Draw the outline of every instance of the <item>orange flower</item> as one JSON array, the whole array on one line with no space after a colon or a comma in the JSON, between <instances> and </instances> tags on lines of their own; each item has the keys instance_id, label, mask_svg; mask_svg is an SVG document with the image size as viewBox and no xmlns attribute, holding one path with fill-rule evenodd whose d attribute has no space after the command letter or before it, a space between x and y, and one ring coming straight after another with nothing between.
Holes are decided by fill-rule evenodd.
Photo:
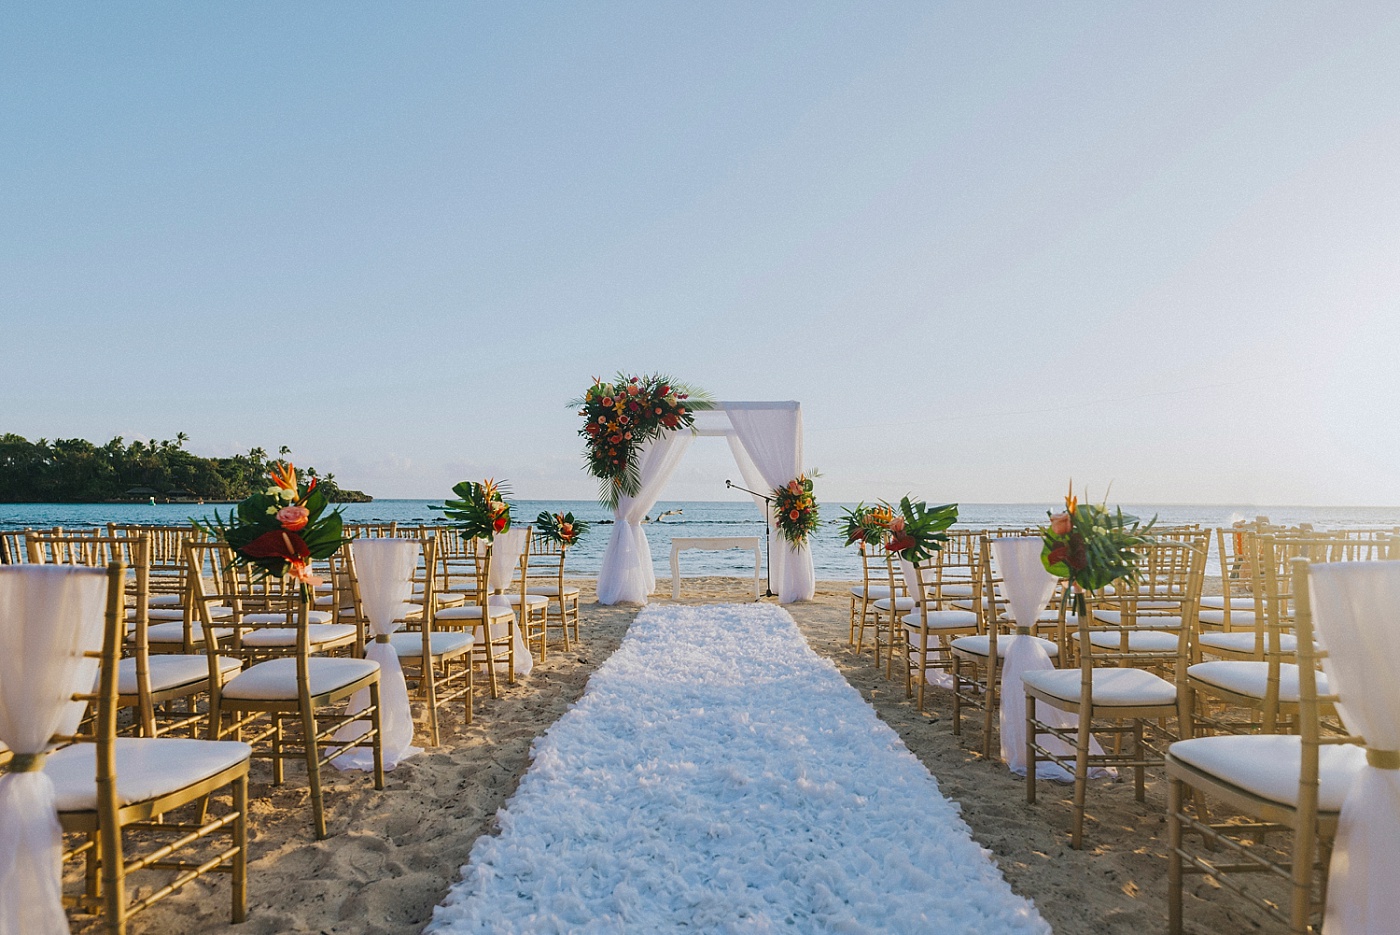
<instances>
[{"instance_id":1,"label":"orange flower","mask_svg":"<svg viewBox=\"0 0 1400 935\"><path fill-rule=\"evenodd\" d=\"M1066 512L1071 515L1075 514L1077 507L1077 498L1073 494L1073 486L1071 477L1069 484L1069 491L1065 499L1066 507Z\"/></svg>"},{"instance_id":2,"label":"orange flower","mask_svg":"<svg viewBox=\"0 0 1400 935\"><path fill-rule=\"evenodd\" d=\"M294 466L290 463L278 462L269 470L269 477L277 487L295 491L297 487L297 480Z\"/></svg>"}]
</instances>

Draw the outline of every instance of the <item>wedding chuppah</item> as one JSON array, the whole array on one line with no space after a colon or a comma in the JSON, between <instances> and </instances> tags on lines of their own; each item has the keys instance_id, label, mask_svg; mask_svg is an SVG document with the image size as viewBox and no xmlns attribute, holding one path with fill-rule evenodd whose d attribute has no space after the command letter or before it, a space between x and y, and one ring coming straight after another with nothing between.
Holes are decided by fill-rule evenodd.
<instances>
[{"instance_id":1,"label":"wedding chuppah","mask_svg":"<svg viewBox=\"0 0 1400 935\"><path fill-rule=\"evenodd\" d=\"M766 604L651 607L638 614L620 648L595 673L583 698L535 744L533 764L499 818L501 834L478 838L461 879L435 913L429 932L587 932L688 930L1049 933L1032 903L1014 894L928 771L829 662L812 652L786 610Z\"/></svg>"},{"instance_id":2,"label":"wedding chuppah","mask_svg":"<svg viewBox=\"0 0 1400 935\"><path fill-rule=\"evenodd\" d=\"M663 431L636 449L636 493L616 495L615 520L598 577L598 602L607 605L623 602L646 603L656 586L652 555L642 523L696 437L725 437L746 485L755 490L774 490L804 479L801 407L797 401L763 402L706 402L708 408L686 414L693 424ZM753 497L770 528L769 571L771 586L782 603L811 599L815 592L815 575L810 551L805 542L794 543L779 531L776 513L762 496Z\"/></svg>"}]
</instances>

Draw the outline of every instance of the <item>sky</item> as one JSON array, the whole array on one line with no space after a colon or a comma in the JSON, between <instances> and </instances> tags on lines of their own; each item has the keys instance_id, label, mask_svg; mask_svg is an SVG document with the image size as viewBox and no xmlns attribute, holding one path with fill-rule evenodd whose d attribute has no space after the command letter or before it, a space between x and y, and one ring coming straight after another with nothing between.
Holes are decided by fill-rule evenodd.
<instances>
[{"instance_id":1,"label":"sky","mask_svg":"<svg viewBox=\"0 0 1400 935\"><path fill-rule=\"evenodd\" d=\"M0 22L0 429L29 437L170 438L182 430L200 455L278 448L379 497L440 498L458 479L505 477L520 498L591 498L575 412L566 405L598 375L661 371L723 399L799 399L820 498L849 501L910 494L936 502L1054 502L1067 481L1129 503L1400 505L1400 7L1390 3L467 3L9 4ZM669 499L730 499L722 480L738 476L722 439L699 439L664 495Z\"/></svg>"}]
</instances>

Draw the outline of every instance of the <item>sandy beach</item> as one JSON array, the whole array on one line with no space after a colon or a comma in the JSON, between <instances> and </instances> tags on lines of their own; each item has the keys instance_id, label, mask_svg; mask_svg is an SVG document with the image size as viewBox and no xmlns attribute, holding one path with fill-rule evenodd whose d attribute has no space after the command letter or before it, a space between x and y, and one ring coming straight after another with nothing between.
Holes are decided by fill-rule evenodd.
<instances>
[{"instance_id":1,"label":"sandy beach","mask_svg":"<svg viewBox=\"0 0 1400 935\"><path fill-rule=\"evenodd\" d=\"M530 765L530 745L582 694L591 674L615 651L639 608L593 604L592 581L578 581L584 590L582 642L567 653L560 650L497 700L479 697L474 724L466 726L457 711L444 718L443 744L407 761L389 774L384 792L375 792L366 774L329 771L326 797L331 838L318 843L313 837L302 772L292 767L284 787L270 787L266 762L254 763L249 918L242 926L228 924L227 880L196 884L135 918L134 933L355 933L405 935L419 932L455 879L478 835L494 833L494 818ZM849 582L820 582L815 600L787 607L813 649L834 664L936 777L944 794L957 801L977 841L992 852L1015 892L1033 899L1055 931L1066 935L1163 931L1166 923L1165 782L1150 773L1145 806L1134 801L1130 783L1097 782L1090 792L1086 850L1077 853L1068 846L1069 788L1043 783L1038 805L1026 807L1023 781L973 749L980 743L980 726L969 716L961 743L950 731L950 695L933 689L923 715L905 698L902 684L886 680L872 665L869 652L857 657L846 645ZM1245 910L1239 902L1198 881L1188 888L1187 930L1199 932L1282 931L1278 926ZM752 600L745 579L700 578L684 580L682 603ZM669 581L662 579L656 594L669 596Z\"/></svg>"}]
</instances>

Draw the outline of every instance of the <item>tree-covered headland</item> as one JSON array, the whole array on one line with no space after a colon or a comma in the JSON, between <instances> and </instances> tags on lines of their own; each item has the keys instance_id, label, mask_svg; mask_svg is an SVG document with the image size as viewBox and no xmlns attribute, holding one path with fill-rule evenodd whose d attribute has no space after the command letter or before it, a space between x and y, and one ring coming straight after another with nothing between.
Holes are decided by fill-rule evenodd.
<instances>
[{"instance_id":1,"label":"tree-covered headland","mask_svg":"<svg viewBox=\"0 0 1400 935\"><path fill-rule=\"evenodd\" d=\"M12 433L0 434L0 502L29 502L33 503L177 500L233 501L242 499L268 486L267 471L273 460L262 447L229 457L203 458L184 449L189 436L182 432L171 440L127 443L119 436L100 446L84 439L30 440ZM373 499L363 492L339 488L332 473L319 475L314 467L299 468L307 476L316 477L332 502L364 502ZM286 457L290 451L283 446L278 456Z\"/></svg>"}]
</instances>

